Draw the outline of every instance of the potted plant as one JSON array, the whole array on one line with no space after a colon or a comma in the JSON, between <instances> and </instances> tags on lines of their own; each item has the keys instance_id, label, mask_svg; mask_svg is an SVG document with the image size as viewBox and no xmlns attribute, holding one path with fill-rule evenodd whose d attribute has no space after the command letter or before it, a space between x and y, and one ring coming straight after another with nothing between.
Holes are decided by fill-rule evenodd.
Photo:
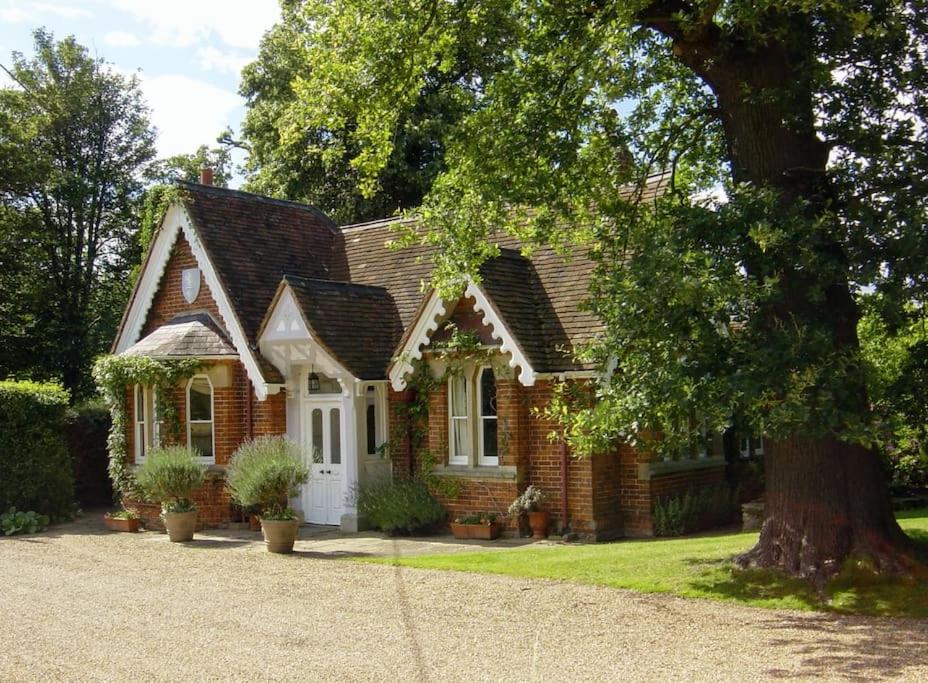
<instances>
[{"instance_id":1,"label":"potted plant","mask_svg":"<svg viewBox=\"0 0 928 683\"><path fill-rule=\"evenodd\" d=\"M530 485L514 500L509 509L509 514L515 516L527 514L534 538L539 539L547 538L550 521L550 512L541 509L541 503L546 499L546 495L540 488Z\"/></svg>"},{"instance_id":2,"label":"potted plant","mask_svg":"<svg viewBox=\"0 0 928 683\"><path fill-rule=\"evenodd\" d=\"M140 517L136 510L129 508L124 509L104 515L104 523L106 528L111 531L130 532L134 533L139 531Z\"/></svg>"},{"instance_id":3,"label":"potted plant","mask_svg":"<svg viewBox=\"0 0 928 683\"><path fill-rule=\"evenodd\" d=\"M269 553L291 553L298 533L299 520L295 511L287 505L288 499L297 495L299 487L309 480L309 471L303 460L301 449L293 442L284 437L259 437L241 445L234 455L228 469L226 484L232 498L236 503L246 508L255 507L260 511L261 528Z\"/></svg>"},{"instance_id":4,"label":"potted plant","mask_svg":"<svg viewBox=\"0 0 928 683\"><path fill-rule=\"evenodd\" d=\"M193 453L185 447L174 446L152 449L135 474L138 487L148 500L161 504L162 516L171 542L187 542L193 539L197 517L196 509L190 497L194 491L202 485L204 480L204 470Z\"/></svg>"},{"instance_id":5,"label":"potted plant","mask_svg":"<svg viewBox=\"0 0 928 683\"><path fill-rule=\"evenodd\" d=\"M502 531L502 525L498 522L496 513L474 513L456 518L451 525L452 534L459 539L469 539L492 540L498 539Z\"/></svg>"}]
</instances>

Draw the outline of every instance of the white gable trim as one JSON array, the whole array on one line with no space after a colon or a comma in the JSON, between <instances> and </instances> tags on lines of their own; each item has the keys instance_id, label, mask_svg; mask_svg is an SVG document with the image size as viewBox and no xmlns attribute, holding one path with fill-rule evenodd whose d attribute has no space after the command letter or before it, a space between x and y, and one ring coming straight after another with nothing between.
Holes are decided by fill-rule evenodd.
<instances>
[{"instance_id":1,"label":"white gable trim","mask_svg":"<svg viewBox=\"0 0 928 683\"><path fill-rule=\"evenodd\" d=\"M414 371L413 362L421 359L423 347L429 345L431 339L431 335L435 332L447 313L447 308L437 292L433 290L423 309L418 317L410 334L390 370L389 377L392 386L395 391L403 391L407 386L406 377Z\"/></svg>"},{"instance_id":2,"label":"white gable trim","mask_svg":"<svg viewBox=\"0 0 928 683\"><path fill-rule=\"evenodd\" d=\"M500 350L505 354L510 354L509 366L514 369L519 367L519 381L524 386L534 386L536 379L536 374L511 332L503 321L500 314L481 288L471 281L464 293L465 297L475 299L474 307L475 311L482 314L482 322L489 327L493 337L501 343Z\"/></svg>"},{"instance_id":3,"label":"white gable trim","mask_svg":"<svg viewBox=\"0 0 928 683\"><path fill-rule=\"evenodd\" d=\"M239 322L210 260L186 210L181 203L174 203L169 208L162 221L144 270L141 275L125 321L115 346L115 353L121 353L137 342L164 273L179 232L182 232L189 245L210 292L216 304L225 327L252 383L258 400L265 400L269 393L276 393L265 382Z\"/></svg>"},{"instance_id":4,"label":"white gable trim","mask_svg":"<svg viewBox=\"0 0 928 683\"><path fill-rule=\"evenodd\" d=\"M413 372L413 362L421 359L424 348L430 344L431 337L441 323L448 312L445 304L434 290L433 291L391 370L389 378L394 390L401 391L406 388L406 377ZM525 386L534 386L537 376L511 332L503 321L501 315L481 288L471 281L465 290L463 296L475 300L474 308L477 313L482 315L482 322L489 328L493 338L500 342L500 351L510 356L509 367L519 368L519 382Z\"/></svg>"},{"instance_id":5,"label":"white gable trim","mask_svg":"<svg viewBox=\"0 0 928 683\"><path fill-rule=\"evenodd\" d=\"M285 378L299 377L298 367L314 366L328 376L336 379L341 386L343 396L351 396L357 389L361 381L357 378L339 362L311 332L289 284L285 284L274 302L266 323L259 335L258 344L263 356L273 363Z\"/></svg>"}]
</instances>

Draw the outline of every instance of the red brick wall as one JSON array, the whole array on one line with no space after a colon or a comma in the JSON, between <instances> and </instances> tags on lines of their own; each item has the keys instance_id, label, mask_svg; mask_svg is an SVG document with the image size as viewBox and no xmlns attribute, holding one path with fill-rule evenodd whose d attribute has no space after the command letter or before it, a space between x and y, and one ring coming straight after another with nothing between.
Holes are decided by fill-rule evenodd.
<instances>
[{"instance_id":1,"label":"red brick wall","mask_svg":"<svg viewBox=\"0 0 928 683\"><path fill-rule=\"evenodd\" d=\"M517 467L516 480L497 480L479 476L479 468L473 478L454 478L462 486L459 495L441 500L452 517L469 512L505 512L511 502L529 483L542 488L548 496L543 508L551 512L553 531L566 527L562 515L561 444L548 438L557 425L536 414L533 409L541 409L550 401L554 385L552 381L540 380L532 387L524 387L514 379L497 379L497 401L500 424L500 465ZM612 452L580 460L567 454L567 528L584 536L601 540L623 536L652 536L651 508L655 497L724 480L724 467L680 472L639 480L639 466L652 457L627 445L620 445ZM448 426L447 385L442 383L428 398L429 412L427 437L415 460L414 468L418 467L425 448L442 464L448 463ZM391 417L394 434L405 435L401 400L409 397L390 392ZM394 475L408 474L407 440L392 450ZM507 533L516 533L516 520L507 520Z\"/></svg>"},{"instance_id":2,"label":"red brick wall","mask_svg":"<svg viewBox=\"0 0 928 683\"><path fill-rule=\"evenodd\" d=\"M213 406L215 465L208 474L207 481L192 497L199 511L198 528L219 526L229 522L234 509L224 485L223 471L234 452L248 436L248 400L252 401L251 423L253 436L285 434L286 430L286 392L269 396L265 401L257 401L243 365L238 361L222 361L208 366L225 366L230 374L227 386L220 386L214 382ZM144 336L179 313L207 310L222 324L217 307L206 284L202 279L198 298L192 303L187 303L181 292L181 273L185 268L198 267L184 236L179 235L142 330ZM171 391L171 399L178 413L180 430L176 439L167 425L161 425L162 443L187 443L186 381ZM148 525L158 528L160 507L134 503L139 508ZM129 391L129 426L127 449L130 460L134 460L134 404Z\"/></svg>"}]
</instances>

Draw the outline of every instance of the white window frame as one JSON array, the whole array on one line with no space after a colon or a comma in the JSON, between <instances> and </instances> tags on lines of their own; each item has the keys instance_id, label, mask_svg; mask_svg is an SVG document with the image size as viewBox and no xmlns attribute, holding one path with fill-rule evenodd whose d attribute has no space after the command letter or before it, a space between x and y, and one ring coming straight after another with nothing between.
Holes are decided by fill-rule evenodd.
<instances>
[{"instance_id":1,"label":"white window frame","mask_svg":"<svg viewBox=\"0 0 928 683\"><path fill-rule=\"evenodd\" d=\"M499 459L498 436L499 432L498 409L498 399L497 402L497 415L489 416L484 416L482 412L482 376L485 371L493 372L493 367L485 365L478 367L474 377L475 395L475 414L477 422L477 441L478 463L481 466L499 466ZM491 419L497 421L497 456L486 456L484 453L484 424L487 419ZM495 377L494 375L494 386L496 386ZM497 388L497 400L498 398L498 386Z\"/></svg>"},{"instance_id":2,"label":"white window frame","mask_svg":"<svg viewBox=\"0 0 928 683\"><path fill-rule=\"evenodd\" d=\"M458 465L470 465L474 450L473 437L474 432L472 420L473 416L473 395L471 378L463 373L451 373L447 379L448 432L449 464ZM454 429L455 421L465 421L465 431L469 434L471 443L471 452L464 454L456 453L455 448ZM465 401L465 416L455 416L453 406L453 383L457 381L464 382L466 394Z\"/></svg>"},{"instance_id":3,"label":"white window frame","mask_svg":"<svg viewBox=\"0 0 928 683\"><path fill-rule=\"evenodd\" d=\"M191 376L187 383L185 392L186 406L186 418L187 446L192 452L191 424L210 424L211 428L211 434L212 456L199 456L200 461L206 463L214 463L216 450L215 417L215 388L207 374L199 374ZM191 416L191 407L190 392L193 382L200 378L205 379L210 387L210 414L211 418L209 421L201 420L192 421Z\"/></svg>"},{"instance_id":4,"label":"white window frame","mask_svg":"<svg viewBox=\"0 0 928 683\"><path fill-rule=\"evenodd\" d=\"M748 434L740 436L739 453L743 459L747 459L753 456L764 456L764 450L763 431L756 434Z\"/></svg>"},{"instance_id":5,"label":"white window frame","mask_svg":"<svg viewBox=\"0 0 928 683\"><path fill-rule=\"evenodd\" d=\"M134 408L133 421L133 430L134 462L139 463L143 462L152 445L151 442L149 428L152 416L151 414L150 388L137 383L133 388L133 404ZM147 419L139 420L141 402L144 414Z\"/></svg>"}]
</instances>

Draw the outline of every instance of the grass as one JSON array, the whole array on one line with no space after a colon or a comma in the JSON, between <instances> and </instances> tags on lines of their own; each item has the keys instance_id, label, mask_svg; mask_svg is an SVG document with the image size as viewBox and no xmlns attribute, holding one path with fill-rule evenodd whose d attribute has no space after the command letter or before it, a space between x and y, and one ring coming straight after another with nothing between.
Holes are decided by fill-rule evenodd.
<instances>
[{"instance_id":1,"label":"grass","mask_svg":"<svg viewBox=\"0 0 928 683\"><path fill-rule=\"evenodd\" d=\"M823 597L819 597L808 583L763 570L741 570L730 561L733 556L750 548L757 540L757 532L734 532L675 539L640 540L588 545L529 546L511 550L424 555L399 558L373 558L368 561L431 569L487 573L521 577L553 579L654 593L669 593L679 596L737 602L758 607L832 611L840 613L891 616L928 617L928 575L917 578L893 578L877 575L856 563L849 563L849 567L829 584ZM928 509L899 512L900 524L924 549L928 551Z\"/></svg>"}]
</instances>

